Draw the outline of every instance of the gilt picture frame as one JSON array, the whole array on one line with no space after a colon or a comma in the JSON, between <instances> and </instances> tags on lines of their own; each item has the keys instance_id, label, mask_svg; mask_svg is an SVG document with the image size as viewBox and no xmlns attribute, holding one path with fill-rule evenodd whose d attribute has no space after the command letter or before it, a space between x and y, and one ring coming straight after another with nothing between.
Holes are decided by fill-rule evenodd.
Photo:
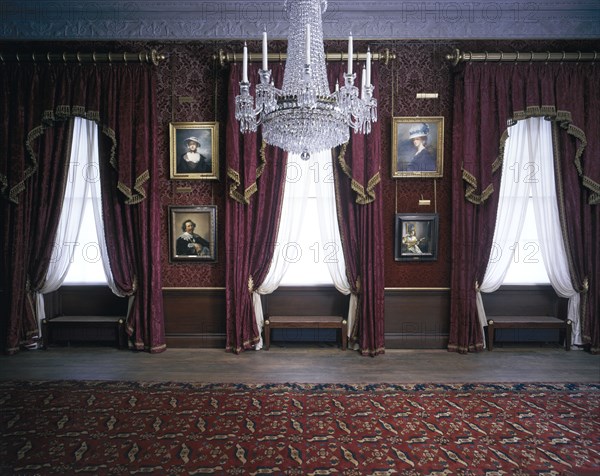
<instances>
[{"instance_id":1,"label":"gilt picture frame","mask_svg":"<svg viewBox=\"0 0 600 476\"><path fill-rule=\"evenodd\" d=\"M171 262L187 261L192 262L215 262L217 258L217 207L213 205L197 206L169 206L168 220L169 224L169 254Z\"/></svg>"},{"instance_id":2,"label":"gilt picture frame","mask_svg":"<svg viewBox=\"0 0 600 476\"><path fill-rule=\"evenodd\" d=\"M444 116L418 116L416 117L392 117L392 145L391 172L392 178L438 178L443 177L444 127Z\"/></svg>"},{"instance_id":3,"label":"gilt picture frame","mask_svg":"<svg viewBox=\"0 0 600 476\"><path fill-rule=\"evenodd\" d=\"M177 180L219 180L219 124L215 122L174 122L169 124L170 148L170 178Z\"/></svg>"},{"instance_id":4,"label":"gilt picture frame","mask_svg":"<svg viewBox=\"0 0 600 476\"><path fill-rule=\"evenodd\" d=\"M396 261L433 261L437 260L438 252L438 238L439 218L437 213L424 213L420 214L395 214L395 244L394 248Z\"/></svg>"}]
</instances>

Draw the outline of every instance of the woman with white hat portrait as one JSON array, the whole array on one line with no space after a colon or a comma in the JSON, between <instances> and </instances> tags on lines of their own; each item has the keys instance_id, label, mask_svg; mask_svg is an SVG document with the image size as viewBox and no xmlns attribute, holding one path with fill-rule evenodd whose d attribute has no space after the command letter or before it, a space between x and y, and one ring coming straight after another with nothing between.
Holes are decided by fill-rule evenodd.
<instances>
[{"instance_id":1,"label":"woman with white hat portrait","mask_svg":"<svg viewBox=\"0 0 600 476\"><path fill-rule=\"evenodd\" d=\"M409 131L409 138L416 149L416 152L412 159L407 166L407 170L419 172L426 171L436 171L436 159L432 153L428 150L427 145L430 128L426 123L419 123L411 127Z\"/></svg>"},{"instance_id":2,"label":"woman with white hat portrait","mask_svg":"<svg viewBox=\"0 0 600 476\"><path fill-rule=\"evenodd\" d=\"M207 173L211 172L212 165L210 160L199 152L200 146L200 141L196 136L191 136L184 140L187 146L187 152L183 154L178 158L177 165L177 173Z\"/></svg>"}]
</instances>

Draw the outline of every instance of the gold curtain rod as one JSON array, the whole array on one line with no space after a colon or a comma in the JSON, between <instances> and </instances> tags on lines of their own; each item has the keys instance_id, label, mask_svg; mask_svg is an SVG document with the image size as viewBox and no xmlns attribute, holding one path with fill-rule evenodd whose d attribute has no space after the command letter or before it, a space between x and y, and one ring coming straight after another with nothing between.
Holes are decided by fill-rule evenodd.
<instances>
[{"instance_id":1,"label":"gold curtain rod","mask_svg":"<svg viewBox=\"0 0 600 476\"><path fill-rule=\"evenodd\" d=\"M4 63L8 62L71 63L150 63L157 65L166 58L165 55L159 53L155 50L136 53L129 52L117 53L98 53L94 52L90 53L70 53L66 52L60 53L10 53L4 53L0 52L0 62Z\"/></svg>"},{"instance_id":2,"label":"gold curtain rod","mask_svg":"<svg viewBox=\"0 0 600 476\"><path fill-rule=\"evenodd\" d=\"M446 59L451 62L454 66L461 62L560 62L564 61L573 62L594 62L600 60L600 52L549 52L475 52L466 52L455 49L453 53L446 55Z\"/></svg>"},{"instance_id":3,"label":"gold curtain rod","mask_svg":"<svg viewBox=\"0 0 600 476\"><path fill-rule=\"evenodd\" d=\"M225 52L221 49L217 54L213 56L213 59L218 60L221 66L225 66L227 63L236 62L241 62L243 57L243 53ZM382 53L372 53L371 57L373 61L381 61L387 65L390 60L396 59L396 54L389 51L389 49L385 49ZM348 57L348 53L325 53L326 61L347 61ZM287 53L268 53L268 62L281 62L285 61L287 57ZM262 53L252 53L248 52L248 62L257 62L262 61ZM354 53L353 58L358 61L366 61L366 53Z\"/></svg>"}]
</instances>

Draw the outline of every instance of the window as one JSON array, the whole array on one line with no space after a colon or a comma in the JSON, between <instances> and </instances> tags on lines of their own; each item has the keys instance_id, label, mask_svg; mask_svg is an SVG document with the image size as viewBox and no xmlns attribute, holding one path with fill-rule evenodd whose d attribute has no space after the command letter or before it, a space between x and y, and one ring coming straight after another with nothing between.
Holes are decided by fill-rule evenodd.
<instances>
[{"instance_id":1,"label":"window","mask_svg":"<svg viewBox=\"0 0 600 476\"><path fill-rule=\"evenodd\" d=\"M530 194L529 200L528 198L524 225L519 240L509 247L509 251L514 252L513 257L504 280L504 284L522 285L545 284L551 283L546 271L540 247L536 223L533 208L533 200Z\"/></svg>"},{"instance_id":2,"label":"window","mask_svg":"<svg viewBox=\"0 0 600 476\"><path fill-rule=\"evenodd\" d=\"M313 154L307 163L288 161L286 191L290 182L308 179L307 189L300 187L306 194L302 196L298 195L295 199L304 200L305 210L298 238L285 243L278 243L274 253L281 253L281 257L289 263L287 270L279 285L289 285L304 286L333 284L327 263L333 260L343 259L342 251L339 244L324 241L321 236L319 214L321 205L317 196L317 181L323 188L327 187L329 192L333 192L334 187L330 151L325 153ZM282 215L281 221L292 219L296 217ZM283 200L291 198L287 194ZM335 193L329 193L331 197Z\"/></svg>"},{"instance_id":3,"label":"window","mask_svg":"<svg viewBox=\"0 0 600 476\"><path fill-rule=\"evenodd\" d=\"M548 252L548 243L540 243L539 236L550 236L538 234L538 226L547 228L549 223L553 223L555 209L550 209L556 202L554 179L551 127L550 123L542 118L530 118L518 122L510 128L508 137L505 145L496 228L488 269L493 277L492 281L502 280L498 284L517 284L522 285L545 284L550 282L543 259L543 254ZM540 224L536 223L534 208L539 208Z\"/></svg>"},{"instance_id":4,"label":"window","mask_svg":"<svg viewBox=\"0 0 600 476\"><path fill-rule=\"evenodd\" d=\"M56 243L55 250L61 253L71 253L69 268L63 284L107 284L107 280L104 272L93 207L92 186L99 185L97 127L96 123L75 117L72 151L69 167L69 184L73 184L73 187L68 187L65 196L65 201L73 197L83 208L76 241L67 243ZM92 154L92 162L89 161L89 154Z\"/></svg>"}]
</instances>

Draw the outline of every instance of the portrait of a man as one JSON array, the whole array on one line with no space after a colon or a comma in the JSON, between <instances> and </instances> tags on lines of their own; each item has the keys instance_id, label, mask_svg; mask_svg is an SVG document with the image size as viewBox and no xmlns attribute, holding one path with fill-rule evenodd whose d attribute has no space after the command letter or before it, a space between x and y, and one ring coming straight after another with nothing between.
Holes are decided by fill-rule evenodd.
<instances>
[{"instance_id":1,"label":"portrait of a man","mask_svg":"<svg viewBox=\"0 0 600 476\"><path fill-rule=\"evenodd\" d=\"M195 231L197 225L192 219L186 219L181 225L182 233L176 240L176 254L179 256L210 256L210 242L197 233Z\"/></svg>"},{"instance_id":2,"label":"portrait of a man","mask_svg":"<svg viewBox=\"0 0 600 476\"><path fill-rule=\"evenodd\" d=\"M206 206L173 206L169 207L170 256L172 261L215 261L217 245L216 240L216 206L208 205Z\"/></svg>"}]
</instances>

